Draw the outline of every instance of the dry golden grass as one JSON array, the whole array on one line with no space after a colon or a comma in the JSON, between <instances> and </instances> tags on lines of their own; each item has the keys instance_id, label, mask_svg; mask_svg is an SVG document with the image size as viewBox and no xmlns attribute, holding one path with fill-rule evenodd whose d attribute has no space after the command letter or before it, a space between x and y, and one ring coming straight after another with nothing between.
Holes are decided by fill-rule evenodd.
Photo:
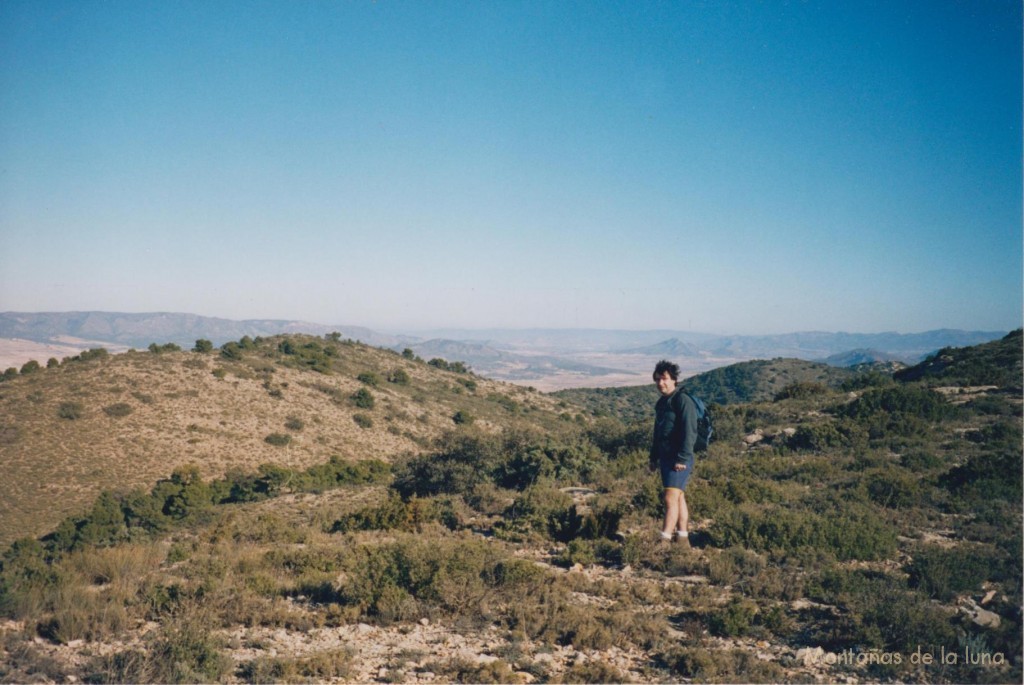
<instances>
[{"instance_id":1,"label":"dry golden grass","mask_svg":"<svg viewBox=\"0 0 1024 685\"><path fill-rule=\"evenodd\" d=\"M517 421L550 426L558 423L554 400L537 392L472 376L473 389L465 386L469 377L445 372L387 351L358 344L342 344L329 374L284 365L273 344L247 352L243 361L228 361L217 354L129 352L83 362L68 362L0 383L0 531L0 545L21 537L45 534L67 516L84 512L102 489L121 491L149 487L181 465L196 463L205 479L220 477L230 469L253 470L264 462L302 469L335 456L353 460L373 458L388 461L397 454L418 452L441 432L453 426L452 417L458 410L468 411L484 429ZM365 371L377 374L382 380L369 389L376 400L372 409L357 408L349 397L365 385L356 378ZM407 385L388 383L384 378L398 368L410 377ZM286 446L270 445L264 438L275 433L291 436ZM357 413L370 417L373 426L363 428L353 418ZM495 396L513 400L514 410L495 402Z\"/></svg>"}]
</instances>

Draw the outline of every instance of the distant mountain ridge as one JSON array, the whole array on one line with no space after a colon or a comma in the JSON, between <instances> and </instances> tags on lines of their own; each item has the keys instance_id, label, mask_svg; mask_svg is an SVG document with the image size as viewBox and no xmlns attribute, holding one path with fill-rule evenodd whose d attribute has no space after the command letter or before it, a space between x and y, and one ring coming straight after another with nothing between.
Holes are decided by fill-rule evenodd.
<instances>
[{"instance_id":1,"label":"distant mountain ridge","mask_svg":"<svg viewBox=\"0 0 1024 685\"><path fill-rule=\"evenodd\" d=\"M695 344L683 342L678 338L672 338L653 345L625 350L621 351L626 354L637 354L659 356L667 358L681 358L698 357L703 354L699 347Z\"/></svg>"},{"instance_id":2,"label":"distant mountain ridge","mask_svg":"<svg viewBox=\"0 0 1024 685\"><path fill-rule=\"evenodd\" d=\"M894 356L901 361L916 362L943 347L964 347L990 341L1004 336L1008 331L968 331L949 329L939 329L920 333L903 334L892 332L865 334L838 332L800 332L788 334L761 336L732 336L719 338L709 345L709 351L716 355L754 358L773 357L794 357L806 359L824 359L830 356L856 350L868 349Z\"/></svg>"},{"instance_id":3,"label":"distant mountain ridge","mask_svg":"<svg viewBox=\"0 0 1024 685\"><path fill-rule=\"evenodd\" d=\"M91 311L85 312L24 313L10 312L0 313L0 337L23 339L43 343L56 341L63 337L71 337L89 341L115 343L126 346L143 348L154 342L161 344L171 342L184 346L192 346L198 338L208 339L217 346L247 336L266 336L287 333L306 333L319 336L338 331L343 337L375 345L393 345L401 342L399 338L356 326L330 326L302 321L262 319L234 320L183 313L158 312L154 313L125 313Z\"/></svg>"},{"instance_id":4,"label":"distant mountain ridge","mask_svg":"<svg viewBox=\"0 0 1024 685\"><path fill-rule=\"evenodd\" d=\"M34 313L0 312L0 343L22 340L38 343L36 357L49 356L40 346L54 343L85 349L96 346L145 348L152 343L175 343L190 349L200 337L218 346L241 338L296 333L322 336L337 331L343 338L400 351L408 347L424 358L440 357L450 362L462 361L482 375L512 382L527 383L548 389L573 387L630 385L642 381L659 358L678 362L688 375L752 359L792 358L844 366L887 361L914 364L942 348L976 345L1001 338L1008 332L967 331L948 329L908 334L890 332L875 334L804 332L776 335L723 335L667 330L563 329L448 329L383 333L365 327L270 319L233 320L182 313L128 313L91 311ZM21 365L30 359L12 355L8 364Z\"/></svg>"}]
</instances>

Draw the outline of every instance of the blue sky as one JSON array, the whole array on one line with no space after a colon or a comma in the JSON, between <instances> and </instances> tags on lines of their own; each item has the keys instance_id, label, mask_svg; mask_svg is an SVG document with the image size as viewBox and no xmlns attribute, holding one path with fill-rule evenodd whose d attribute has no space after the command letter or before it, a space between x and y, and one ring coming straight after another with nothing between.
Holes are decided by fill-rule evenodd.
<instances>
[{"instance_id":1,"label":"blue sky","mask_svg":"<svg viewBox=\"0 0 1024 685\"><path fill-rule=\"evenodd\" d=\"M778 333L807 330L916 332L941 327L1008 331L1022 325L1021 6L1018 1L600 2L128 2L0 1L0 311L175 311L230 318L281 318L394 330L447 327L667 328L720 333Z\"/></svg>"}]
</instances>

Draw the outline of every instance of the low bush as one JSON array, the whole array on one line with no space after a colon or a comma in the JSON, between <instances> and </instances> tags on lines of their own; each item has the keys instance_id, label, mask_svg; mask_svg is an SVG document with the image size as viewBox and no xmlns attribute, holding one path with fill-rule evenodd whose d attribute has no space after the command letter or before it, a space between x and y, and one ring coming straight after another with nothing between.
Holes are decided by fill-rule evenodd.
<instances>
[{"instance_id":1,"label":"low bush","mask_svg":"<svg viewBox=\"0 0 1024 685\"><path fill-rule=\"evenodd\" d=\"M434 611L487 621L494 607L495 591L513 592L519 575L500 571L511 562L494 546L475 540L424 540L414 536L400 536L397 542L357 547L347 558L345 564L345 578L338 590L338 602L356 608L361 615L386 623L415 619Z\"/></svg>"},{"instance_id":2,"label":"low bush","mask_svg":"<svg viewBox=\"0 0 1024 685\"><path fill-rule=\"evenodd\" d=\"M908 655L922 645L954 645L956 638L951 619L954 612L936 605L923 594L908 589L902 580L886 574L863 570L830 569L823 572L809 584L808 595L810 599L837 606L842 610L826 625L820 626L821 634L810 636L829 651L839 651L852 648L898 651Z\"/></svg>"},{"instance_id":3,"label":"low bush","mask_svg":"<svg viewBox=\"0 0 1024 685\"><path fill-rule=\"evenodd\" d=\"M350 399L355 406L362 409L372 409L375 405L375 397L365 388L361 388L351 395Z\"/></svg>"},{"instance_id":4,"label":"low bush","mask_svg":"<svg viewBox=\"0 0 1024 685\"><path fill-rule=\"evenodd\" d=\"M751 650L740 649L724 650L711 650L697 646L687 646L673 649L663 654L660 659L674 672L685 678L698 682L744 682L751 683L774 682L783 682L787 679L784 671L776 662L760 660Z\"/></svg>"},{"instance_id":5,"label":"low bush","mask_svg":"<svg viewBox=\"0 0 1024 685\"><path fill-rule=\"evenodd\" d=\"M352 674L352 651L346 647L294 658L272 657L261 657L242 664L239 670L239 676L247 683L323 682L349 678Z\"/></svg>"},{"instance_id":6,"label":"low bush","mask_svg":"<svg viewBox=\"0 0 1024 685\"><path fill-rule=\"evenodd\" d=\"M286 446L292 441L292 436L287 434L277 433L273 433L266 436L263 440L268 444L281 447Z\"/></svg>"},{"instance_id":7,"label":"low bush","mask_svg":"<svg viewBox=\"0 0 1024 685\"><path fill-rule=\"evenodd\" d=\"M105 407L103 410L108 416L115 417L124 417L130 415L133 411L132 406L126 403L116 403Z\"/></svg>"},{"instance_id":8,"label":"low bush","mask_svg":"<svg viewBox=\"0 0 1024 685\"><path fill-rule=\"evenodd\" d=\"M795 510L772 505L766 506L744 504L723 512L710 529L714 545L721 547L738 545L751 549L785 555L796 552L805 547L831 552L840 560L878 560L891 556L896 550L896 530L868 507L851 505L825 516L809 510Z\"/></svg>"},{"instance_id":9,"label":"low bush","mask_svg":"<svg viewBox=\"0 0 1024 685\"><path fill-rule=\"evenodd\" d=\"M821 395L828 392L828 388L823 384L815 382L795 382L785 386L775 394L773 400L777 402L789 399L801 399Z\"/></svg>"},{"instance_id":10,"label":"low bush","mask_svg":"<svg viewBox=\"0 0 1024 685\"><path fill-rule=\"evenodd\" d=\"M84 405L79 402L71 401L61 402L58 408L57 413L60 418L71 420L76 420L82 417L85 411Z\"/></svg>"},{"instance_id":11,"label":"low bush","mask_svg":"<svg viewBox=\"0 0 1024 685\"><path fill-rule=\"evenodd\" d=\"M381 379L375 372L364 372L357 375L357 380L371 387L375 387L379 386Z\"/></svg>"},{"instance_id":12,"label":"low bush","mask_svg":"<svg viewBox=\"0 0 1024 685\"><path fill-rule=\"evenodd\" d=\"M407 385L410 380L408 373L402 369L395 369L388 373L387 378L388 382L398 385Z\"/></svg>"},{"instance_id":13,"label":"low bush","mask_svg":"<svg viewBox=\"0 0 1024 685\"><path fill-rule=\"evenodd\" d=\"M403 501L397 494L393 494L381 504L362 509L346 515L335 521L330 530L333 533L343 533L359 530L389 530L418 531L428 522L439 520L442 513L438 503L433 500L423 500L414 497L408 501Z\"/></svg>"},{"instance_id":14,"label":"low bush","mask_svg":"<svg viewBox=\"0 0 1024 685\"><path fill-rule=\"evenodd\" d=\"M927 544L912 551L912 560L907 566L910 587L918 589L929 597L945 601L953 600L958 594L978 591L986 580L1001 576L1000 570L1005 560L990 547L978 545L959 545L953 548L945 548Z\"/></svg>"},{"instance_id":15,"label":"low bush","mask_svg":"<svg viewBox=\"0 0 1024 685\"><path fill-rule=\"evenodd\" d=\"M707 625L712 634L722 637L741 637L750 633L754 625L754 621L759 611L758 604L746 598L735 597L722 607L712 610L707 619Z\"/></svg>"}]
</instances>

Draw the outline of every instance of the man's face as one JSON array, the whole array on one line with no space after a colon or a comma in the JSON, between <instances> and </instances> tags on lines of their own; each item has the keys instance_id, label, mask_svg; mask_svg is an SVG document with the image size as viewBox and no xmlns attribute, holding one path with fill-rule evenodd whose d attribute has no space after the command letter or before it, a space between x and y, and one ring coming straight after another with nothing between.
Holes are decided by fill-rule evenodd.
<instances>
[{"instance_id":1,"label":"man's face","mask_svg":"<svg viewBox=\"0 0 1024 685\"><path fill-rule=\"evenodd\" d=\"M670 374L666 371L656 378L655 382L660 393L666 396L671 395L674 391L676 387L676 381L671 378Z\"/></svg>"}]
</instances>

